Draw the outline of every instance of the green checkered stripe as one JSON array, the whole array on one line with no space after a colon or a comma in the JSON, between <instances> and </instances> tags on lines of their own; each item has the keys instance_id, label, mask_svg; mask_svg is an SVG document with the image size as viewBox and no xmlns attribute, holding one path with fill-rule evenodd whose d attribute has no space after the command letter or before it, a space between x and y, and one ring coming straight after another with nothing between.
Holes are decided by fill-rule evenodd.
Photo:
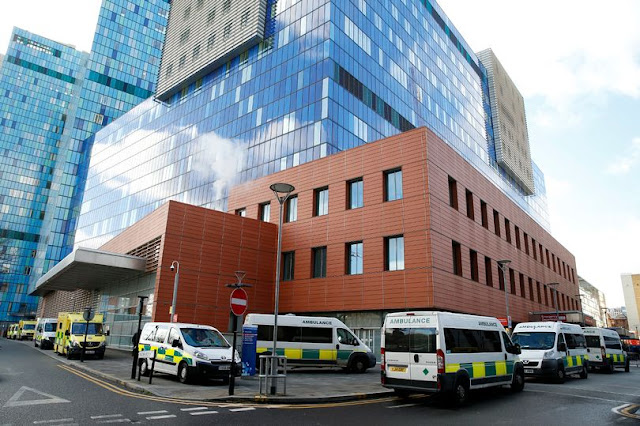
<instances>
[{"instance_id":1,"label":"green checkered stripe","mask_svg":"<svg viewBox=\"0 0 640 426\"><path fill-rule=\"evenodd\" d=\"M285 356L291 360L311 360L334 361L334 360L341 361L347 361L354 351L350 350L322 349L308 349L286 348L276 348L276 355ZM256 352L259 354L266 352L270 352L272 348L258 347Z\"/></svg>"},{"instance_id":2,"label":"green checkered stripe","mask_svg":"<svg viewBox=\"0 0 640 426\"><path fill-rule=\"evenodd\" d=\"M569 368L578 366L582 366L588 358L586 355L577 355L575 356L571 356L563 357L563 363L564 367L569 367Z\"/></svg>"},{"instance_id":3,"label":"green checkered stripe","mask_svg":"<svg viewBox=\"0 0 640 426\"><path fill-rule=\"evenodd\" d=\"M162 361L170 363L174 363L178 364L183 360L189 365L193 364L191 357L174 348L168 348L155 346L148 344L139 344L139 351L143 351L156 350L156 360Z\"/></svg>"},{"instance_id":4,"label":"green checkered stripe","mask_svg":"<svg viewBox=\"0 0 640 426\"><path fill-rule=\"evenodd\" d=\"M614 365L615 364L620 364L624 365L626 362L626 356L623 354L606 354L606 358L609 360L613 360Z\"/></svg>"},{"instance_id":5,"label":"green checkered stripe","mask_svg":"<svg viewBox=\"0 0 640 426\"><path fill-rule=\"evenodd\" d=\"M446 363L446 373L455 373L462 369L465 369L471 379L490 377L497 376L512 375L515 363L510 360L508 361L474 362L470 363Z\"/></svg>"}]
</instances>

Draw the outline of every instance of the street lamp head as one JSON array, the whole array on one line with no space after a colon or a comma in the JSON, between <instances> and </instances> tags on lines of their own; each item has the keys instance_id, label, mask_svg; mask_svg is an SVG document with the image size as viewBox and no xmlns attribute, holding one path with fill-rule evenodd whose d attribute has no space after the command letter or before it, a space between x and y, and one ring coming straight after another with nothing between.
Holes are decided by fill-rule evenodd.
<instances>
[{"instance_id":1,"label":"street lamp head","mask_svg":"<svg viewBox=\"0 0 640 426\"><path fill-rule=\"evenodd\" d=\"M553 283L549 283L546 285L553 287L557 286L560 284L557 282L551 282Z\"/></svg>"},{"instance_id":2,"label":"street lamp head","mask_svg":"<svg viewBox=\"0 0 640 426\"><path fill-rule=\"evenodd\" d=\"M171 272L172 271L176 270L177 267L179 271L179 262L177 261L173 261L170 267Z\"/></svg>"},{"instance_id":3,"label":"street lamp head","mask_svg":"<svg viewBox=\"0 0 640 426\"><path fill-rule=\"evenodd\" d=\"M511 263L511 260L503 259L505 260L498 260L497 262L500 268L504 270L505 269L507 265Z\"/></svg>"},{"instance_id":4,"label":"street lamp head","mask_svg":"<svg viewBox=\"0 0 640 426\"><path fill-rule=\"evenodd\" d=\"M277 194L288 194L294 191L295 187L294 186L287 183L275 183L270 185L270 189L273 191Z\"/></svg>"}]
</instances>

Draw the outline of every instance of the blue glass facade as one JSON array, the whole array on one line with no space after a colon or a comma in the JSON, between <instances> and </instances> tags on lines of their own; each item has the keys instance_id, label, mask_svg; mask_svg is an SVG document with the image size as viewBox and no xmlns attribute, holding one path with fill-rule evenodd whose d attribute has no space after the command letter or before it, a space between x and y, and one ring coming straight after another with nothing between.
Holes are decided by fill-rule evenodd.
<instances>
[{"instance_id":1,"label":"blue glass facade","mask_svg":"<svg viewBox=\"0 0 640 426\"><path fill-rule=\"evenodd\" d=\"M244 182L420 126L428 126L541 224L547 226L544 192L530 198L497 167L491 134L486 71L437 4L426 0L269 0L265 39L259 45L247 50L163 103L149 99L96 134L76 238L77 245L97 247L169 199L225 210L226 191L234 182Z\"/></svg>"},{"instance_id":2,"label":"blue glass facade","mask_svg":"<svg viewBox=\"0 0 640 426\"><path fill-rule=\"evenodd\" d=\"M104 0L101 7L91 53L79 52L70 47L15 28L7 55L0 71L0 121L0 148L5 152L0 161L1 182L0 187L0 249L3 266L0 282L0 321L16 321L15 313L34 314L38 299L27 295L39 277L69 253L73 247L76 224L90 149L90 136L154 93L169 8L168 0Z\"/></svg>"}]
</instances>

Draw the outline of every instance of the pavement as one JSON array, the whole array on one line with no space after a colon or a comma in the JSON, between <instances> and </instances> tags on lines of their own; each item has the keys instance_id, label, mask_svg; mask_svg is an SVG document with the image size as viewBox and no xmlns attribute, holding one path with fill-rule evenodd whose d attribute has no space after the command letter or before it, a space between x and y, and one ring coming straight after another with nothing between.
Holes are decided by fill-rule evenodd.
<instances>
[{"instance_id":1,"label":"pavement","mask_svg":"<svg viewBox=\"0 0 640 426\"><path fill-rule=\"evenodd\" d=\"M93 376L121 386L131 391L168 398L175 398L200 401L251 402L257 402L273 404L308 404L334 402L387 397L393 395L392 391L382 387L380 383L380 369L378 365L361 374L348 373L340 368L290 368L287 373L285 395L283 384L278 382L278 395L259 394L259 381L257 375L252 377L236 377L234 396L229 396L229 387L216 380L194 384L181 384L176 377L160 373L154 374L151 385L148 377L141 377L140 381L130 378L133 360L131 352L107 348L104 359L100 360L89 357L83 363L76 359L68 360L50 350L43 350L34 347L32 341L24 341L23 344L31 346L32 349L63 363L84 371Z\"/></svg>"}]
</instances>

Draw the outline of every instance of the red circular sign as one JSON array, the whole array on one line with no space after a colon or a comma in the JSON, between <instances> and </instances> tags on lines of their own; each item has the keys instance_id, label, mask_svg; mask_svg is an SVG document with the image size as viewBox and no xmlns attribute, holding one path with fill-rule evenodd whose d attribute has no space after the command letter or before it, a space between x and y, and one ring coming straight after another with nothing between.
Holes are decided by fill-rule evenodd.
<instances>
[{"instance_id":1,"label":"red circular sign","mask_svg":"<svg viewBox=\"0 0 640 426\"><path fill-rule=\"evenodd\" d=\"M238 316L243 315L246 311L248 303L248 298L247 294L243 288L237 288L232 291L230 298L230 304L232 313Z\"/></svg>"}]
</instances>

